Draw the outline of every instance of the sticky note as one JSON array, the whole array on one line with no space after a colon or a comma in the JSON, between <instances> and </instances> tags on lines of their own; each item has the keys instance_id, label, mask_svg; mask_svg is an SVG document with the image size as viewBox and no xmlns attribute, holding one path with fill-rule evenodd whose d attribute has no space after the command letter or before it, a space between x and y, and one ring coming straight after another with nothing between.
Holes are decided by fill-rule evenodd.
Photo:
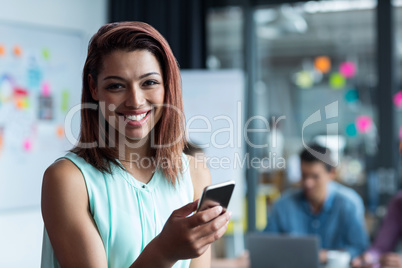
<instances>
[{"instance_id":1,"label":"sticky note","mask_svg":"<svg viewBox=\"0 0 402 268\"><path fill-rule=\"evenodd\" d=\"M358 132L362 133L366 133L370 131L372 126L372 120L370 116L365 115L361 115L356 118L356 127L358 131Z\"/></svg>"},{"instance_id":2,"label":"sticky note","mask_svg":"<svg viewBox=\"0 0 402 268\"><path fill-rule=\"evenodd\" d=\"M28 95L28 91L26 89L19 87L14 87L13 92L14 90L14 95L17 96L26 96Z\"/></svg>"},{"instance_id":3,"label":"sticky note","mask_svg":"<svg viewBox=\"0 0 402 268\"><path fill-rule=\"evenodd\" d=\"M29 99L26 97L18 97L20 98L16 98L15 104L17 108L23 110L21 109L25 109L29 107Z\"/></svg>"},{"instance_id":4,"label":"sticky note","mask_svg":"<svg viewBox=\"0 0 402 268\"><path fill-rule=\"evenodd\" d=\"M69 107L69 91L67 90L63 90L62 93L61 104L61 108L62 112L67 112Z\"/></svg>"},{"instance_id":5,"label":"sticky note","mask_svg":"<svg viewBox=\"0 0 402 268\"><path fill-rule=\"evenodd\" d=\"M23 110L24 106L23 99L21 98L17 98L15 102L16 107L21 110L22 108Z\"/></svg>"},{"instance_id":6,"label":"sticky note","mask_svg":"<svg viewBox=\"0 0 402 268\"><path fill-rule=\"evenodd\" d=\"M29 98L28 97L24 97L26 98L23 98L22 103L24 109L29 108L30 104Z\"/></svg>"},{"instance_id":7,"label":"sticky note","mask_svg":"<svg viewBox=\"0 0 402 268\"><path fill-rule=\"evenodd\" d=\"M346 83L346 81L342 74L338 73L334 73L330 75L329 83L330 87L334 89L343 89L345 87Z\"/></svg>"},{"instance_id":8,"label":"sticky note","mask_svg":"<svg viewBox=\"0 0 402 268\"><path fill-rule=\"evenodd\" d=\"M0 45L0 56L5 56L6 52L5 46L1 44Z\"/></svg>"},{"instance_id":9,"label":"sticky note","mask_svg":"<svg viewBox=\"0 0 402 268\"><path fill-rule=\"evenodd\" d=\"M21 47L19 45L15 45L13 49L13 52L16 57L21 57L23 52Z\"/></svg>"},{"instance_id":10,"label":"sticky note","mask_svg":"<svg viewBox=\"0 0 402 268\"><path fill-rule=\"evenodd\" d=\"M314 65L317 70L323 73L328 73L331 69L331 61L329 57L325 56L319 56L321 57L317 57L314 62Z\"/></svg>"},{"instance_id":11,"label":"sticky note","mask_svg":"<svg viewBox=\"0 0 402 268\"><path fill-rule=\"evenodd\" d=\"M27 139L23 142L23 149L27 152L31 151L32 149L32 143L30 139L29 138Z\"/></svg>"},{"instance_id":12,"label":"sticky note","mask_svg":"<svg viewBox=\"0 0 402 268\"><path fill-rule=\"evenodd\" d=\"M356 64L354 62L348 61L340 64L339 71L345 78L350 78L355 76L356 72Z\"/></svg>"},{"instance_id":13,"label":"sticky note","mask_svg":"<svg viewBox=\"0 0 402 268\"><path fill-rule=\"evenodd\" d=\"M42 89L41 92L42 96L49 97L51 94L50 84L48 82L44 82L42 85Z\"/></svg>"},{"instance_id":14,"label":"sticky note","mask_svg":"<svg viewBox=\"0 0 402 268\"><path fill-rule=\"evenodd\" d=\"M298 87L305 89L310 88L313 86L314 80L312 73L307 71L301 71L296 74L295 82Z\"/></svg>"},{"instance_id":15,"label":"sticky note","mask_svg":"<svg viewBox=\"0 0 402 268\"><path fill-rule=\"evenodd\" d=\"M346 91L345 96L345 100L349 103L353 103L357 101L358 101L359 97L358 91L354 89L350 89Z\"/></svg>"},{"instance_id":16,"label":"sticky note","mask_svg":"<svg viewBox=\"0 0 402 268\"><path fill-rule=\"evenodd\" d=\"M347 125L346 128L346 135L350 137L355 137L357 135L357 131L355 123L351 123Z\"/></svg>"},{"instance_id":17,"label":"sticky note","mask_svg":"<svg viewBox=\"0 0 402 268\"><path fill-rule=\"evenodd\" d=\"M2 80L0 84L0 87L3 95L6 99L11 98L11 97L13 94L13 86L10 80L11 79L8 79L6 75L4 75Z\"/></svg>"},{"instance_id":18,"label":"sticky note","mask_svg":"<svg viewBox=\"0 0 402 268\"><path fill-rule=\"evenodd\" d=\"M58 126L56 130L56 134L59 139L60 137L60 139L64 137L64 130L63 126Z\"/></svg>"},{"instance_id":19,"label":"sticky note","mask_svg":"<svg viewBox=\"0 0 402 268\"><path fill-rule=\"evenodd\" d=\"M34 68L29 68L27 71L27 87L30 89L39 90L40 86L40 83L42 79L42 70L37 67L32 67Z\"/></svg>"},{"instance_id":20,"label":"sticky note","mask_svg":"<svg viewBox=\"0 0 402 268\"><path fill-rule=\"evenodd\" d=\"M394 95L393 100L394 103L397 108L402 108L402 90L400 91Z\"/></svg>"},{"instance_id":21,"label":"sticky note","mask_svg":"<svg viewBox=\"0 0 402 268\"><path fill-rule=\"evenodd\" d=\"M0 129L0 151L2 149L3 145L3 131L4 130Z\"/></svg>"},{"instance_id":22,"label":"sticky note","mask_svg":"<svg viewBox=\"0 0 402 268\"><path fill-rule=\"evenodd\" d=\"M42 51L42 55L45 60L49 60L50 58L50 50L48 48L44 48Z\"/></svg>"}]
</instances>

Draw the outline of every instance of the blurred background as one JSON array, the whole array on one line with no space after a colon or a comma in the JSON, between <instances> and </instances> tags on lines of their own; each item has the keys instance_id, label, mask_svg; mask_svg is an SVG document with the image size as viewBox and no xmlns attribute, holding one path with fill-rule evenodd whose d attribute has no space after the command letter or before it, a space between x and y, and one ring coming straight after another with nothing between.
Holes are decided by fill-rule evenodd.
<instances>
[{"instance_id":1,"label":"blurred background","mask_svg":"<svg viewBox=\"0 0 402 268\"><path fill-rule=\"evenodd\" d=\"M242 256L245 249L244 233L264 230L271 205L286 189L297 186L300 176L298 154L305 144L312 142L320 143L332 149L336 156L338 181L356 190L363 199L366 209L366 226L371 239L378 229L390 199L401 187L402 95L402 80L400 69L402 62L402 0L327 0L319 1L241 0L90 0L83 1L16 0L1 1L0 16L0 238L0 267L39 267L43 227L40 211L40 189L43 172L55 159L73 146L78 133L79 117L75 109L80 102L81 86L81 73L89 39L102 24L116 21L137 20L149 23L162 33L169 42L182 70L184 102L187 119L208 109L208 118L225 114L242 127L253 115L267 120L250 120L248 127L257 130L247 134L248 142L239 134L235 134L242 141L233 146L207 148L203 151L208 157L225 156L245 155L262 160L266 164L255 167L245 165L227 169L211 168L213 183L234 178L238 184L231 209L235 211L235 215L224 238L214 245L215 267L232 267L224 259L236 260ZM211 137L194 134L188 138L197 145ZM275 144L266 122L275 123ZM307 120L318 114L319 120ZM217 130L226 124L212 126ZM250 146L256 144L267 146Z\"/></svg>"}]
</instances>

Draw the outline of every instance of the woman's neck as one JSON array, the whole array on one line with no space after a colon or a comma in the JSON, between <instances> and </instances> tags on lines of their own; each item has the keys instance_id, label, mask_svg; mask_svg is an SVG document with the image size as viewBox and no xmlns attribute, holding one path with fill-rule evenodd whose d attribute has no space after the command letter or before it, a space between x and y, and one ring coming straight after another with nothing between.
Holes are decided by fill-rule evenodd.
<instances>
[{"instance_id":1,"label":"woman's neck","mask_svg":"<svg viewBox=\"0 0 402 268\"><path fill-rule=\"evenodd\" d=\"M118 154L119 160L130 162L141 161L141 159L146 158L150 158L154 156L155 152L155 150L151 148L150 141L148 137L148 135L146 138L139 140L132 140L128 139L125 137L120 137L118 145Z\"/></svg>"},{"instance_id":2,"label":"woman's neck","mask_svg":"<svg viewBox=\"0 0 402 268\"><path fill-rule=\"evenodd\" d=\"M123 137L123 142L119 142L119 159L125 168L135 179L144 183L148 183L151 179L156 169L157 165L154 158L155 154L155 149L152 149L148 138L147 140L135 141L129 140Z\"/></svg>"}]
</instances>

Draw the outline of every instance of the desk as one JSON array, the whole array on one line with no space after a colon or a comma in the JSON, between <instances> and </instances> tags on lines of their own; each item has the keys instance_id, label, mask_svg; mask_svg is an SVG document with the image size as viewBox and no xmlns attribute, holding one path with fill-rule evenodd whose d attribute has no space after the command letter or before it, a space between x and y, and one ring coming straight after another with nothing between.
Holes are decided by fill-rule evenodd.
<instances>
[{"instance_id":1,"label":"desk","mask_svg":"<svg viewBox=\"0 0 402 268\"><path fill-rule=\"evenodd\" d=\"M250 262L248 252L245 252L243 255L237 258L231 259L217 258L213 258L211 264L211 268L250 268Z\"/></svg>"},{"instance_id":2,"label":"desk","mask_svg":"<svg viewBox=\"0 0 402 268\"><path fill-rule=\"evenodd\" d=\"M213 258L211 264L211 268L252 268L250 264L249 255L246 251L243 255L237 258L231 259L217 258ZM327 265L322 265L321 268L329 268L330 265L326 266Z\"/></svg>"}]
</instances>

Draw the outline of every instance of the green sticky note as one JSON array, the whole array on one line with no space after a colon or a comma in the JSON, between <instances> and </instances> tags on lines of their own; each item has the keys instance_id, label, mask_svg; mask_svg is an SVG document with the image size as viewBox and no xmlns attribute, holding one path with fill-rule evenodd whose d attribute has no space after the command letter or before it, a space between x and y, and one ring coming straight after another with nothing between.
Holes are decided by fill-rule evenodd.
<instances>
[{"instance_id":1,"label":"green sticky note","mask_svg":"<svg viewBox=\"0 0 402 268\"><path fill-rule=\"evenodd\" d=\"M49 60L50 58L50 50L48 48L44 48L42 51L42 55L45 60Z\"/></svg>"},{"instance_id":2,"label":"green sticky note","mask_svg":"<svg viewBox=\"0 0 402 268\"><path fill-rule=\"evenodd\" d=\"M344 76L343 76L339 73L332 73L330 77L329 83L331 87L331 88L336 89L342 89L344 88L346 84L346 80Z\"/></svg>"},{"instance_id":3,"label":"green sticky note","mask_svg":"<svg viewBox=\"0 0 402 268\"><path fill-rule=\"evenodd\" d=\"M62 93L61 104L61 108L62 112L67 112L69 107L69 95L70 95L68 90L63 90Z\"/></svg>"},{"instance_id":4,"label":"green sticky note","mask_svg":"<svg viewBox=\"0 0 402 268\"><path fill-rule=\"evenodd\" d=\"M29 98L25 98L24 101L23 105L25 109L26 108L29 108L30 106L30 99Z\"/></svg>"}]
</instances>

